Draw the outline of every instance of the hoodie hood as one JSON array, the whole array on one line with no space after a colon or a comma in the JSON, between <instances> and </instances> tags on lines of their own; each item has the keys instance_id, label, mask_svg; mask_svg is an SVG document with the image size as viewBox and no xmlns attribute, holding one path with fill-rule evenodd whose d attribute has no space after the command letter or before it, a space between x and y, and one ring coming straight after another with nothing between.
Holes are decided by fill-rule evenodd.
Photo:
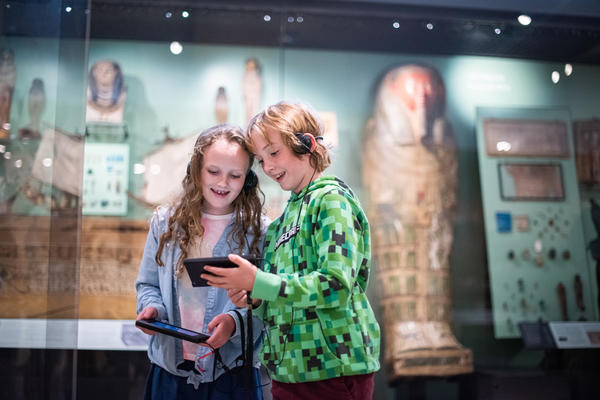
<instances>
[{"instance_id":1,"label":"hoodie hood","mask_svg":"<svg viewBox=\"0 0 600 400\"><path fill-rule=\"evenodd\" d=\"M338 178L331 176L321 176L310 183L297 194L292 191L288 201L290 202L295 201L302 198L308 194L314 191L325 188L336 189L340 189L340 187L347 191L351 192L346 184Z\"/></svg>"}]
</instances>

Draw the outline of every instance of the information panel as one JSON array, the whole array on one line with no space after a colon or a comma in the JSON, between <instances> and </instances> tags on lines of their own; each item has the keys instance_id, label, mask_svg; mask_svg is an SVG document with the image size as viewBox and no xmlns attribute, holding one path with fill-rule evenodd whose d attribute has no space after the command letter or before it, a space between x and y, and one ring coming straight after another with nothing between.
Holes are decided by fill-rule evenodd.
<instances>
[{"instance_id":1,"label":"information panel","mask_svg":"<svg viewBox=\"0 0 600 400\"><path fill-rule=\"evenodd\" d=\"M477 108L477 138L487 251L495 335L498 339L520 337L519 323L530 321L593 321L596 317L593 287L587 259L582 224L581 207L574 161L570 118L567 109L529 109Z\"/></svg>"},{"instance_id":2,"label":"information panel","mask_svg":"<svg viewBox=\"0 0 600 400\"><path fill-rule=\"evenodd\" d=\"M123 216L127 214L127 193L129 173L129 145L120 143L90 143L85 145L83 180L83 205L82 214L87 215L104 215Z\"/></svg>"}]
</instances>

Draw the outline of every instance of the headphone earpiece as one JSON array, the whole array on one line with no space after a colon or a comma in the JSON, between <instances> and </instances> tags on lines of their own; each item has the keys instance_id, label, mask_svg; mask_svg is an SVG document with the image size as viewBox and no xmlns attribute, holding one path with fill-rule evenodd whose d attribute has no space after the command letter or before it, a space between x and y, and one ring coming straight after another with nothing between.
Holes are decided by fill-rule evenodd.
<instances>
[{"instance_id":1,"label":"headphone earpiece","mask_svg":"<svg viewBox=\"0 0 600 400\"><path fill-rule=\"evenodd\" d=\"M244 192L248 195L249 191L258 185L258 177L255 172L251 169L249 169L246 175L243 188Z\"/></svg>"},{"instance_id":2,"label":"headphone earpiece","mask_svg":"<svg viewBox=\"0 0 600 400\"><path fill-rule=\"evenodd\" d=\"M312 154L316 147L316 139L312 134L308 133L296 133L295 135L299 142L300 142L301 146L300 148L296 149L296 153L301 154Z\"/></svg>"}]
</instances>

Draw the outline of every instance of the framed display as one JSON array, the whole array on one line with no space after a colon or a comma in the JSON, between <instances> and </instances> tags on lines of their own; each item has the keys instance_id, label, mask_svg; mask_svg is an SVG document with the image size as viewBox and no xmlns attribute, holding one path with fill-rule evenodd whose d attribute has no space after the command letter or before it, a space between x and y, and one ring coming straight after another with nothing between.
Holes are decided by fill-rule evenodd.
<instances>
[{"instance_id":1,"label":"framed display","mask_svg":"<svg viewBox=\"0 0 600 400\"><path fill-rule=\"evenodd\" d=\"M502 200L509 201L563 201L565 196L561 165L557 164L515 163L499 163L498 168L500 191Z\"/></svg>"},{"instance_id":2,"label":"framed display","mask_svg":"<svg viewBox=\"0 0 600 400\"><path fill-rule=\"evenodd\" d=\"M82 214L87 215L127 215L127 193L129 173L129 144L101 143L90 143L85 145L83 188L83 205Z\"/></svg>"},{"instance_id":3,"label":"framed display","mask_svg":"<svg viewBox=\"0 0 600 400\"><path fill-rule=\"evenodd\" d=\"M485 151L488 156L497 157L513 156L518 157L552 157L569 158L568 126L565 121L557 120L504 119L496 118L484 118L483 123L483 130L485 142Z\"/></svg>"},{"instance_id":4,"label":"framed display","mask_svg":"<svg viewBox=\"0 0 600 400\"><path fill-rule=\"evenodd\" d=\"M600 120L590 120L578 121L574 123L575 141L575 155L578 179L581 184L592 186L600 186Z\"/></svg>"}]
</instances>

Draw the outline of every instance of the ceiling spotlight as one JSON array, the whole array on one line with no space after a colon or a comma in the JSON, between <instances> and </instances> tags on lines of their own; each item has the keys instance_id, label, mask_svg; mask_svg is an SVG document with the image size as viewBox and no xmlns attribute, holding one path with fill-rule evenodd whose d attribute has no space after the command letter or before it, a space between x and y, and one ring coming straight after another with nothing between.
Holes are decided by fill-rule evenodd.
<instances>
[{"instance_id":1,"label":"ceiling spotlight","mask_svg":"<svg viewBox=\"0 0 600 400\"><path fill-rule=\"evenodd\" d=\"M400 23L396 21L394 21L392 25L394 29L399 29L400 25Z\"/></svg>"},{"instance_id":2,"label":"ceiling spotlight","mask_svg":"<svg viewBox=\"0 0 600 400\"><path fill-rule=\"evenodd\" d=\"M68 14L69 13L72 11L72 7L68 6L65 8L65 10Z\"/></svg>"},{"instance_id":3,"label":"ceiling spotlight","mask_svg":"<svg viewBox=\"0 0 600 400\"><path fill-rule=\"evenodd\" d=\"M532 21L531 17L530 16L525 14L520 14L517 19L520 24L525 26L529 25Z\"/></svg>"},{"instance_id":4,"label":"ceiling spotlight","mask_svg":"<svg viewBox=\"0 0 600 400\"><path fill-rule=\"evenodd\" d=\"M294 17L290 16L287 18L287 20L289 23L293 23L294 21Z\"/></svg>"},{"instance_id":5,"label":"ceiling spotlight","mask_svg":"<svg viewBox=\"0 0 600 400\"><path fill-rule=\"evenodd\" d=\"M263 18L265 22L267 22L271 21L271 16L267 14L263 16Z\"/></svg>"},{"instance_id":6,"label":"ceiling spotlight","mask_svg":"<svg viewBox=\"0 0 600 400\"><path fill-rule=\"evenodd\" d=\"M182 11L182 14L181 14L183 18L187 18L191 15L190 14L187 10Z\"/></svg>"},{"instance_id":7,"label":"ceiling spotlight","mask_svg":"<svg viewBox=\"0 0 600 400\"><path fill-rule=\"evenodd\" d=\"M303 18L302 16L298 16L296 19L296 20L298 23L302 23L303 22Z\"/></svg>"},{"instance_id":8,"label":"ceiling spotlight","mask_svg":"<svg viewBox=\"0 0 600 400\"><path fill-rule=\"evenodd\" d=\"M434 25L432 23L428 23L427 22L426 27L428 30L432 30L434 29Z\"/></svg>"},{"instance_id":9,"label":"ceiling spotlight","mask_svg":"<svg viewBox=\"0 0 600 400\"><path fill-rule=\"evenodd\" d=\"M173 41L170 45L170 49L171 53L175 55L179 55L182 51L183 50L183 46L177 41Z\"/></svg>"},{"instance_id":10,"label":"ceiling spotlight","mask_svg":"<svg viewBox=\"0 0 600 400\"><path fill-rule=\"evenodd\" d=\"M169 19L170 18L173 16L172 12L168 11L165 14L165 18Z\"/></svg>"},{"instance_id":11,"label":"ceiling spotlight","mask_svg":"<svg viewBox=\"0 0 600 400\"><path fill-rule=\"evenodd\" d=\"M502 30L500 28L496 27L495 29L494 27L494 32L496 35L500 35L502 32Z\"/></svg>"},{"instance_id":12,"label":"ceiling spotlight","mask_svg":"<svg viewBox=\"0 0 600 400\"><path fill-rule=\"evenodd\" d=\"M571 64L567 63L566 65L565 63L564 71L566 76L570 76L572 74L573 70L573 68Z\"/></svg>"},{"instance_id":13,"label":"ceiling spotlight","mask_svg":"<svg viewBox=\"0 0 600 400\"><path fill-rule=\"evenodd\" d=\"M551 79L554 84L558 83L560 79L560 75L558 71L553 71L551 75Z\"/></svg>"}]
</instances>

